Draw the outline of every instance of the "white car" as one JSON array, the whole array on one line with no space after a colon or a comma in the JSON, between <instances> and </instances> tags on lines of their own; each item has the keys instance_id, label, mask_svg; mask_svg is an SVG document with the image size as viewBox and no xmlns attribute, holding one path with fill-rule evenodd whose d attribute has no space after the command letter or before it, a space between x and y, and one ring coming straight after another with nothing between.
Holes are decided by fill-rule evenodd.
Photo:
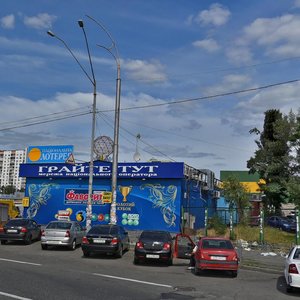
<instances>
[{"instance_id":1,"label":"white car","mask_svg":"<svg viewBox=\"0 0 300 300\"><path fill-rule=\"evenodd\" d=\"M297 245L292 248L286 258L285 265L284 273L287 286L286 291L288 292L292 292L294 288L300 288L300 245Z\"/></svg>"}]
</instances>

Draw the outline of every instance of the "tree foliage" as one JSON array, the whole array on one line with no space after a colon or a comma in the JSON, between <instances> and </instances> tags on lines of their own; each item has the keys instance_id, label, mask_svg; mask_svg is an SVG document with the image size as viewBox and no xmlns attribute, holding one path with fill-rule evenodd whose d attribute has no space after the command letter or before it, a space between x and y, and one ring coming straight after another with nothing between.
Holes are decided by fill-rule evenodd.
<instances>
[{"instance_id":1,"label":"tree foliage","mask_svg":"<svg viewBox=\"0 0 300 300\"><path fill-rule=\"evenodd\" d=\"M258 148L255 152L255 155L249 159L247 163L250 173L258 172L260 176L265 182L261 187L267 197L263 198L266 205L272 205L276 208L280 208L282 202L288 202L295 201L295 198L291 196L294 190L294 180L298 180L299 173L300 151L300 123L299 112L297 116L291 111L288 115L284 115L278 110L269 110L265 112L263 131L261 132L256 128L249 130L251 134L255 133L259 137L255 142Z\"/></svg>"},{"instance_id":2,"label":"tree foliage","mask_svg":"<svg viewBox=\"0 0 300 300\"><path fill-rule=\"evenodd\" d=\"M222 182L223 186L223 189L224 197L229 204L229 208L236 208L238 212L239 216L240 222L243 222L245 218L244 210L249 204L249 193L246 187L241 183L240 183L238 179L233 176L229 176L226 180Z\"/></svg>"}]
</instances>

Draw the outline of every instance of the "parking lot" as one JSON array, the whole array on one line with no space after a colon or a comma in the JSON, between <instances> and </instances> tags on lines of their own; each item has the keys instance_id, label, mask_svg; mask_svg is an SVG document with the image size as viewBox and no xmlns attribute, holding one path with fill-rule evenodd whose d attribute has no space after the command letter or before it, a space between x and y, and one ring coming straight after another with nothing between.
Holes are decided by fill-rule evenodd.
<instances>
[{"instance_id":1,"label":"parking lot","mask_svg":"<svg viewBox=\"0 0 300 300\"><path fill-rule=\"evenodd\" d=\"M137 266L133 264L133 250L125 252L122 258L100 255L84 258L80 246L73 251L62 248L58 248L42 251L40 242L35 242L30 245L25 245L20 242L15 242L0 246L0 266L2 275L0 283L0 299L8 299L12 297L22 297L22 299L112 299L231 299L287 299L292 296L285 294L285 283L282 275L241 269L236 279L223 272L207 272L200 277L187 270L188 260L175 259L172 267L164 264L150 263L142 264Z\"/></svg>"}]
</instances>

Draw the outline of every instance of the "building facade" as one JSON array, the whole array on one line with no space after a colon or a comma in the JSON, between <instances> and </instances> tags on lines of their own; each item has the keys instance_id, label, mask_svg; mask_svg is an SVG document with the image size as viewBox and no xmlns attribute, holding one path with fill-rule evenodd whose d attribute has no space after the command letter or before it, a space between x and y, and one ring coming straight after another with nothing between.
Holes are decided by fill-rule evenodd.
<instances>
[{"instance_id":1,"label":"building facade","mask_svg":"<svg viewBox=\"0 0 300 300\"><path fill-rule=\"evenodd\" d=\"M26 150L0 150L0 185L1 187L6 186L10 186L10 185L15 187L16 191L20 191L20 190L25 188L25 178L21 178L19 175L20 164L24 163L26 159Z\"/></svg>"},{"instance_id":2,"label":"building facade","mask_svg":"<svg viewBox=\"0 0 300 300\"><path fill-rule=\"evenodd\" d=\"M205 209L209 207L209 214L214 215L216 206L212 191L207 187L207 175L192 168L187 168L184 163L164 162L132 162L132 163L118 163L117 197L116 201L117 219L118 224L122 225L128 230L143 230L148 229L167 230L171 232L179 232L186 226L192 229L204 227ZM86 212L88 196L89 174L89 163L72 165L63 163L57 164L21 164L20 175L26 178L26 186L25 195L29 200L28 206L24 210L23 216L27 218L34 218L39 224L46 224L59 216L59 212L68 210L71 220L76 220L85 224L87 216ZM110 162L95 161L92 200L92 224L106 224L110 222L110 203L108 195L111 189L111 180L112 166Z\"/></svg>"}]
</instances>

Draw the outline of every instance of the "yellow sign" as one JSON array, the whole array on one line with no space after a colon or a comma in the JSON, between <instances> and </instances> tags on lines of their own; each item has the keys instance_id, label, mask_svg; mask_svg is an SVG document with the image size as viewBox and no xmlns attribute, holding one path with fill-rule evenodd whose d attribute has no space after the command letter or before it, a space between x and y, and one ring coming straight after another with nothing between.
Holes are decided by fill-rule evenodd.
<instances>
[{"instance_id":1,"label":"yellow sign","mask_svg":"<svg viewBox=\"0 0 300 300\"><path fill-rule=\"evenodd\" d=\"M112 193L110 192L104 192L102 196L102 203L111 203L112 201Z\"/></svg>"},{"instance_id":2,"label":"yellow sign","mask_svg":"<svg viewBox=\"0 0 300 300\"><path fill-rule=\"evenodd\" d=\"M25 207L29 207L29 197L24 197L22 200L22 206Z\"/></svg>"}]
</instances>

